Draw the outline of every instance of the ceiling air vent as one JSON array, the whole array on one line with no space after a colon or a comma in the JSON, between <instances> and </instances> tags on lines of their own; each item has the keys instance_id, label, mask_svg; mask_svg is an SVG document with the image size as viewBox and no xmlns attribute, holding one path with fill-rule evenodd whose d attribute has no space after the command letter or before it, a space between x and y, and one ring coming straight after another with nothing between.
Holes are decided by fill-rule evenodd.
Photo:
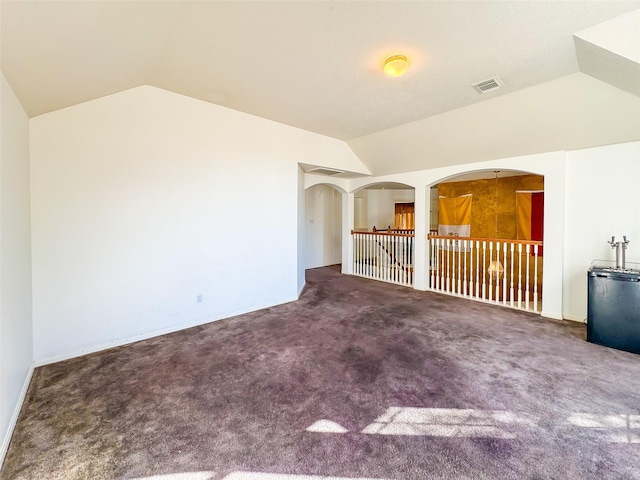
<instances>
[{"instance_id":1,"label":"ceiling air vent","mask_svg":"<svg viewBox=\"0 0 640 480\"><path fill-rule=\"evenodd\" d=\"M504 86L504 82L497 76L490 79L485 80L472 85L475 90L482 94L495 90Z\"/></svg>"},{"instance_id":2,"label":"ceiling air vent","mask_svg":"<svg viewBox=\"0 0 640 480\"><path fill-rule=\"evenodd\" d=\"M319 168L314 168L306 171L308 172L305 173L310 173L330 176L335 175L342 173L344 173L344 171L340 170L336 170L327 168L323 168L317 167Z\"/></svg>"}]
</instances>

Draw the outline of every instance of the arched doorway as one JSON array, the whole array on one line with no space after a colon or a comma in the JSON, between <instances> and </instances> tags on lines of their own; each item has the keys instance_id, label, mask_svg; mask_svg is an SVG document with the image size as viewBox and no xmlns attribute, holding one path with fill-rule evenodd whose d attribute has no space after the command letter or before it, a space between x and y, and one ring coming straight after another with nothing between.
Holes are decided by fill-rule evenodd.
<instances>
[{"instance_id":1,"label":"arched doorway","mask_svg":"<svg viewBox=\"0 0 640 480\"><path fill-rule=\"evenodd\" d=\"M353 244L353 274L382 281L410 286L414 284L415 238L415 189L407 184L388 182L367 184L354 192L354 230L350 233Z\"/></svg>"},{"instance_id":2,"label":"arched doorway","mask_svg":"<svg viewBox=\"0 0 640 480\"><path fill-rule=\"evenodd\" d=\"M450 177L431 186L431 220L429 240L429 289L435 291L537 312L541 312L542 304L544 197L544 177L526 172L497 170L470 172Z\"/></svg>"}]
</instances>

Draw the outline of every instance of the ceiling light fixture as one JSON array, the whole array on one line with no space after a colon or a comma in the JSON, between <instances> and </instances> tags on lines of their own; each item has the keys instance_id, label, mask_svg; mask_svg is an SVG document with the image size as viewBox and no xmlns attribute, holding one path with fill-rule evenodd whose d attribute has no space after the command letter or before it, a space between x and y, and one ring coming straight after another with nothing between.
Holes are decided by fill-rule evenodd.
<instances>
[{"instance_id":1,"label":"ceiling light fixture","mask_svg":"<svg viewBox=\"0 0 640 480\"><path fill-rule=\"evenodd\" d=\"M386 75L393 77L397 77L402 75L408 70L409 64L406 56L402 55L395 55L390 57L385 60L383 70Z\"/></svg>"}]
</instances>

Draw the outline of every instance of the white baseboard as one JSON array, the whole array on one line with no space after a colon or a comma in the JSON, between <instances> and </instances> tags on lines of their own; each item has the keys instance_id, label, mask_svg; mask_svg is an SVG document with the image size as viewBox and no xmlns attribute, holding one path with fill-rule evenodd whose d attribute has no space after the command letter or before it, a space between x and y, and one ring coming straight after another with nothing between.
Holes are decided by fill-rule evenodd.
<instances>
[{"instance_id":1,"label":"white baseboard","mask_svg":"<svg viewBox=\"0 0 640 480\"><path fill-rule=\"evenodd\" d=\"M563 318L566 320L582 323L587 323L587 319L583 317L574 315L563 315Z\"/></svg>"},{"instance_id":2,"label":"white baseboard","mask_svg":"<svg viewBox=\"0 0 640 480\"><path fill-rule=\"evenodd\" d=\"M11 418L7 430L0 446L0 469L4 461L13 433L28 390L35 367L33 363L28 372L26 377Z\"/></svg>"},{"instance_id":3,"label":"white baseboard","mask_svg":"<svg viewBox=\"0 0 640 480\"><path fill-rule=\"evenodd\" d=\"M248 313L298 300L298 296L277 304L271 304L253 307L221 316L204 320L187 323L128 337L90 346L71 352L36 359L34 363L36 367L47 365L113 348L130 344L202 325Z\"/></svg>"},{"instance_id":4,"label":"white baseboard","mask_svg":"<svg viewBox=\"0 0 640 480\"><path fill-rule=\"evenodd\" d=\"M544 310L540 312L541 317L543 317L558 320L563 320L563 316L561 314L554 312L544 311Z\"/></svg>"}]
</instances>

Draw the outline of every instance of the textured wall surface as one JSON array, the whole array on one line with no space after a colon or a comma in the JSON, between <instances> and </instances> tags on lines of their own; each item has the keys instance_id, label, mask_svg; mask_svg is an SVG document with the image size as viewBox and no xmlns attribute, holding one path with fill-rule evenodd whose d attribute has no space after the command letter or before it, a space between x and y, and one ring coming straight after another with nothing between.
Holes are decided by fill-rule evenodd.
<instances>
[{"instance_id":1,"label":"textured wall surface","mask_svg":"<svg viewBox=\"0 0 640 480\"><path fill-rule=\"evenodd\" d=\"M498 178L496 194L496 179L486 179L467 181L442 183L438 185L438 194L447 197L454 197L467 194L473 194L471 221L471 236L475 237L516 239L516 208L515 191L520 190L544 190L544 177L537 175L526 175ZM496 233L496 202L497 204L497 236Z\"/></svg>"}]
</instances>

